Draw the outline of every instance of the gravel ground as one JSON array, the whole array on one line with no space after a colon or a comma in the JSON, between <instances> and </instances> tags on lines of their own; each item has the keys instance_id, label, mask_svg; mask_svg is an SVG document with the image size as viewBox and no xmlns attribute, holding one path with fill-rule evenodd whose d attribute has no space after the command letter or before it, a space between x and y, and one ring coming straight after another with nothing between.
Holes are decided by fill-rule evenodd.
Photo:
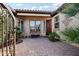
<instances>
[{"instance_id":1,"label":"gravel ground","mask_svg":"<svg viewBox=\"0 0 79 59\"><path fill-rule=\"evenodd\" d=\"M19 56L79 56L79 48L69 45L69 44L58 41L59 42L52 42L47 39L49 38L45 38L42 37L38 38L27 38L23 39L23 42L19 44L16 45L16 55Z\"/></svg>"}]
</instances>

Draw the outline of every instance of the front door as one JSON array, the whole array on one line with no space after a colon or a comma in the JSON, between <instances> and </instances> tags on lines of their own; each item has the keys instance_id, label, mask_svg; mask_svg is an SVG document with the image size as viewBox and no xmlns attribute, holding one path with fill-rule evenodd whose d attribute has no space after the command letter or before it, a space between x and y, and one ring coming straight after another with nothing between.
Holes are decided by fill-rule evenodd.
<instances>
[{"instance_id":1,"label":"front door","mask_svg":"<svg viewBox=\"0 0 79 59\"><path fill-rule=\"evenodd\" d=\"M51 20L47 20L46 23L46 33L48 36L48 33L52 32L52 29Z\"/></svg>"},{"instance_id":2,"label":"front door","mask_svg":"<svg viewBox=\"0 0 79 59\"><path fill-rule=\"evenodd\" d=\"M32 20L30 22L30 31L31 35L40 35L40 25L41 25L40 21Z\"/></svg>"}]
</instances>

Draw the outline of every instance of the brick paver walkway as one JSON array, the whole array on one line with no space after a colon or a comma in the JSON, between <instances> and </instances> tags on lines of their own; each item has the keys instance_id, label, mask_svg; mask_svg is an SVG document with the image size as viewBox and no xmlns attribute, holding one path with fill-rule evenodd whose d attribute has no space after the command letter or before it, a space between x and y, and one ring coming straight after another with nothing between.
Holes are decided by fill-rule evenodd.
<instances>
[{"instance_id":1,"label":"brick paver walkway","mask_svg":"<svg viewBox=\"0 0 79 59\"><path fill-rule=\"evenodd\" d=\"M16 47L16 55L19 56L66 56L64 55L69 56L73 55L71 56L75 55L73 56L78 55L79 55L79 48L69 45L65 43L59 41L57 42L52 42L47 39L49 38L25 38L27 39L23 39L23 43L17 44Z\"/></svg>"}]
</instances>

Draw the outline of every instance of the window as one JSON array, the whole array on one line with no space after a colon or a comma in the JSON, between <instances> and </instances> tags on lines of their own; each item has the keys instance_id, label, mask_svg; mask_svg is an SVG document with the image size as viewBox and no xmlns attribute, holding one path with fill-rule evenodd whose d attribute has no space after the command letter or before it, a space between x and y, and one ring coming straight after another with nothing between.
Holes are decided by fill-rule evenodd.
<instances>
[{"instance_id":1,"label":"window","mask_svg":"<svg viewBox=\"0 0 79 59\"><path fill-rule=\"evenodd\" d=\"M59 16L56 16L54 22L54 28L58 30L59 28Z\"/></svg>"},{"instance_id":2,"label":"window","mask_svg":"<svg viewBox=\"0 0 79 59\"><path fill-rule=\"evenodd\" d=\"M33 32L39 32L40 30L40 23L41 25L40 21L32 21L31 19L30 24L30 31Z\"/></svg>"},{"instance_id":3,"label":"window","mask_svg":"<svg viewBox=\"0 0 79 59\"><path fill-rule=\"evenodd\" d=\"M40 31L40 21L36 21L36 31Z\"/></svg>"},{"instance_id":4,"label":"window","mask_svg":"<svg viewBox=\"0 0 79 59\"><path fill-rule=\"evenodd\" d=\"M35 21L30 21L30 30L33 31L35 30Z\"/></svg>"},{"instance_id":5,"label":"window","mask_svg":"<svg viewBox=\"0 0 79 59\"><path fill-rule=\"evenodd\" d=\"M55 22L59 22L59 16L56 16L55 18Z\"/></svg>"},{"instance_id":6,"label":"window","mask_svg":"<svg viewBox=\"0 0 79 59\"><path fill-rule=\"evenodd\" d=\"M55 23L55 28L59 28L59 22L57 23Z\"/></svg>"},{"instance_id":7,"label":"window","mask_svg":"<svg viewBox=\"0 0 79 59\"><path fill-rule=\"evenodd\" d=\"M22 19L19 19L18 24L18 28L19 26L21 33L23 30L23 23Z\"/></svg>"}]
</instances>

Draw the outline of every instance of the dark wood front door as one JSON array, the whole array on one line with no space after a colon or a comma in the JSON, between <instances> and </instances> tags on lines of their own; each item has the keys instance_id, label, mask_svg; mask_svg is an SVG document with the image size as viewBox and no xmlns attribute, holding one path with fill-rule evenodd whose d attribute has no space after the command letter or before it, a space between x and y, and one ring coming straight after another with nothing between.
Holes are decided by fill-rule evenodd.
<instances>
[{"instance_id":1,"label":"dark wood front door","mask_svg":"<svg viewBox=\"0 0 79 59\"><path fill-rule=\"evenodd\" d=\"M47 34L51 32L52 32L52 27L51 20L46 20L46 34Z\"/></svg>"}]
</instances>

